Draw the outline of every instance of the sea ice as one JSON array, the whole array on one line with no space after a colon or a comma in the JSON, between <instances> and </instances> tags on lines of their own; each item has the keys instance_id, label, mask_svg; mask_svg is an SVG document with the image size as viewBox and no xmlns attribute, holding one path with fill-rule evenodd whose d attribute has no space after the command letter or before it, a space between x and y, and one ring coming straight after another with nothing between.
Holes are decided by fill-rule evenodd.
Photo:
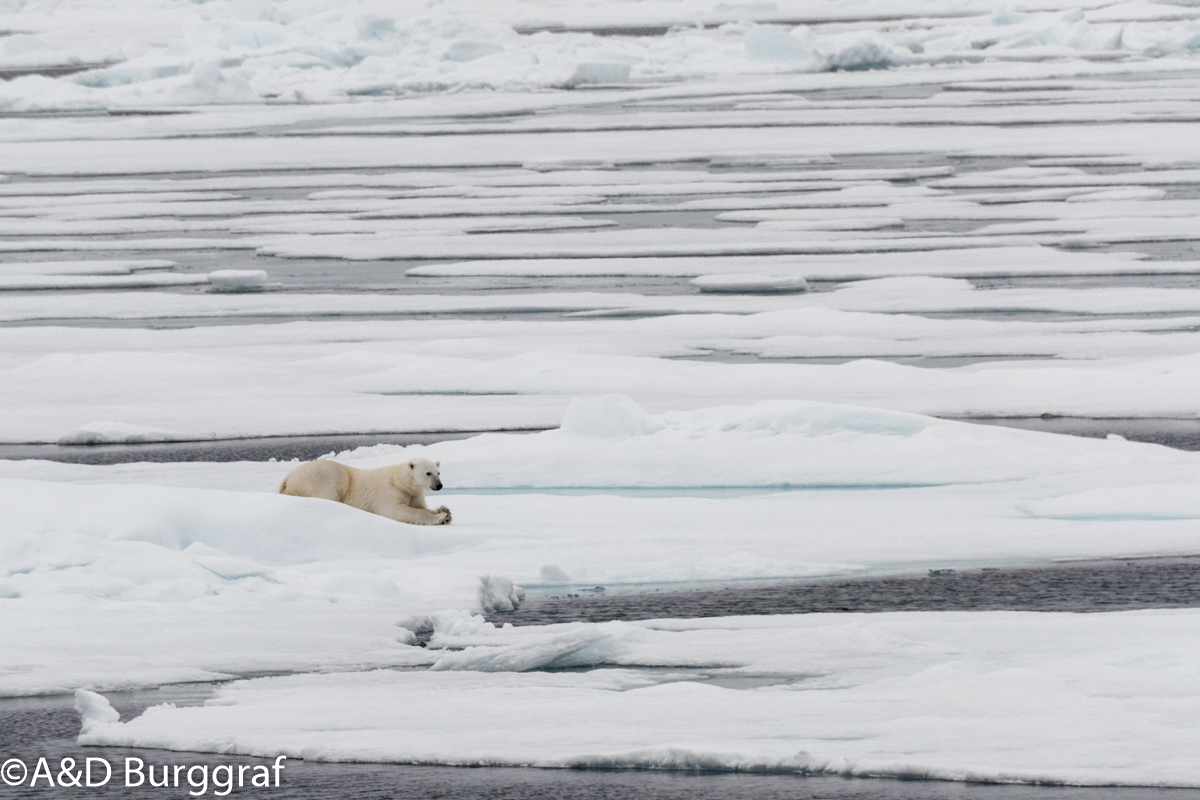
<instances>
[{"instance_id":1,"label":"sea ice","mask_svg":"<svg viewBox=\"0 0 1200 800\"><path fill-rule=\"evenodd\" d=\"M921 8L918 25L889 25L899 14L912 17L912 10L884 2L872 2L850 13L829 3L823 8L791 2L764 7L710 2L654 3L645 7L606 2L584 10L556 8L551 12L520 2L496 3L482 13L478 5L458 0L429 11L370 2L349 12L303 2L249 14L221 5L187 10L161 3L139 6L136 24L114 9L104 16L84 4L70 3L70 13L55 14L26 6L0 18L14 33L0 45L0 59L14 67L80 63L99 67L62 79L29 75L8 81L0 94L0 107L19 112L276 102L347 102L359 99L478 88L525 91L613 83L647 83L718 77L999 61L1165 59L1195 50L1195 16L1180 8L1142 4L1083 10L1059 3L1026 13L982 2L951 8ZM629 30L622 37L600 37L574 29L613 28ZM838 27L795 25L794 21L817 23L852 19L853 25ZM662 29L662 34L639 35L638 28ZM518 31L541 30L537 35L519 35Z\"/></svg>"},{"instance_id":2,"label":"sea ice","mask_svg":"<svg viewBox=\"0 0 1200 800\"><path fill-rule=\"evenodd\" d=\"M692 279L689 283L704 292L713 293L744 293L753 294L790 293L807 291L808 286L807 281L801 276L774 276L749 273L751 274L726 274L704 275Z\"/></svg>"},{"instance_id":3,"label":"sea ice","mask_svg":"<svg viewBox=\"0 0 1200 800\"><path fill-rule=\"evenodd\" d=\"M1076 615L1001 612L853 614L678 620L497 629L461 618L441 618L426 658L449 668L267 678L229 683L202 707L155 706L133 720L117 722L100 697L82 695L83 744L286 756L309 760L568 767L707 769L997 782L1195 787L1200 781L1194 757L1198 688L1193 661L1200 612L1181 610ZM567 672L519 672L536 665L575 666Z\"/></svg>"},{"instance_id":4,"label":"sea ice","mask_svg":"<svg viewBox=\"0 0 1200 800\"><path fill-rule=\"evenodd\" d=\"M434 10L367 0L351 9L308 0L260 4L66 1L0 9L0 69L84 66L64 77L28 74L0 83L0 217L1 287L0 306L0 441L81 445L310 434L551 428L405 448L381 445L336 456L364 468L426 455L442 461L454 526L407 527L336 503L276 494L289 463L81 465L0 460L0 695L76 691L85 742L349 760L739 769L977 780L1196 786L1195 611L1079 615L1002 613L839 615L502 628L477 616L514 608L527 588L776 579L1095 558L1195 554L1199 455L1117 440L1085 440L976 426L918 415L1197 416L1200 293L1179 285L1195 274L1198 10L1186 5L1085 0L1009 9L988 0L734 3L700 0L555 5L447 0ZM397 292L254 293L267 271L238 269L253 257L329 258L328 271L395 268ZM226 685L204 708L157 708L124 723L97 690L308 671ZM292 276L312 266L303 259L269 271ZM556 292L516 290L550 276Z\"/></svg>"},{"instance_id":5,"label":"sea ice","mask_svg":"<svg viewBox=\"0 0 1200 800\"><path fill-rule=\"evenodd\" d=\"M1195 417L1199 294L1189 289L1052 289L976 290L959 281L924 278L859 283L837 291L793 296L633 296L614 294L460 296L232 294L0 297L0 315L10 319L153 319L310 314L405 314L409 319L200 326L163 330L112 327L0 326L0 373L7 391L0 396L0 442L52 442L97 419L175 431L189 439L382 432L524 429L557 426L571 396L624 393L654 412L768 399L800 398L950 416ZM957 357L979 363L956 369L889 363L873 359ZM574 313L570 318L489 320L481 314ZM971 319L998 310L1028 313L1033 319ZM795 359L844 359L847 363L778 363ZM429 313L458 314L462 318L426 319Z\"/></svg>"},{"instance_id":6,"label":"sea ice","mask_svg":"<svg viewBox=\"0 0 1200 800\"><path fill-rule=\"evenodd\" d=\"M213 291L220 292L242 292L259 291L267 286L267 272L263 270L228 270L218 270L208 274L207 278L212 283Z\"/></svg>"}]
</instances>

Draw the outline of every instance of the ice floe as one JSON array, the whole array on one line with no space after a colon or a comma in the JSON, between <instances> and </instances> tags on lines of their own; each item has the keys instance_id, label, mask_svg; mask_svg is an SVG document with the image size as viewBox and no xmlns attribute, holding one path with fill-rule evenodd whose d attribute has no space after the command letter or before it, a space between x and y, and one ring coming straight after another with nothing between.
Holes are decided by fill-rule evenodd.
<instances>
[{"instance_id":1,"label":"ice floe","mask_svg":"<svg viewBox=\"0 0 1200 800\"><path fill-rule=\"evenodd\" d=\"M224 292L237 292L260 291L267 286L267 272L263 270L220 270L210 273L207 277L212 284L213 291Z\"/></svg>"},{"instance_id":2,"label":"ice floe","mask_svg":"<svg viewBox=\"0 0 1200 800\"><path fill-rule=\"evenodd\" d=\"M1170 786L1200 786L1194 758L1197 685L1193 641L1200 614L1189 610L1088 614L952 613L784 616L498 629L461 619L443 619L431 643L434 671L388 671L259 679L226 685L201 707L155 706L133 720L119 721L102 698L81 692L82 744L228 752L309 760L611 768L702 769L1021 783ZM615 666L563 672L521 672L531 666Z\"/></svg>"},{"instance_id":3,"label":"ice floe","mask_svg":"<svg viewBox=\"0 0 1200 800\"><path fill-rule=\"evenodd\" d=\"M807 290L808 284L803 276L777 276L754 274L725 274L703 275L693 279L689 283L699 288L702 292L715 293L738 293L761 294L802 292Z\"/></svg>"},{"instance_id":4,"label":"ice floe","mask_svg":"<svg viewBox=\"0 0 1200 800\"><path fill-rule=\"evenodd\" d=\"M769 399L798 399L855 404L946 416L1068 416L1196 418L1195 395L1200 368L1195 355L1200 296L1188 289L975 290L958 281L914 278L861 283L838 291L792 296L495 295L479 297L241 294L2 297L0 306L9 320L184 320L297 315L404 314L408 319L199 326L173 330L50 326L2 327L0 442L52 442L97 419L182 432L195 439L289 435L526 429L557 426L571 396L625 393L654 412ZM576 314L558 319L487 319L487 315L547 314ZM931 369L940 357L977 362L957 369ZM1027 319L971 319L983 313L1026 313ZM835 359L849 363L779 363L791 359ZM885 363L882 359L919 359L915 364ZM439 312L462 318L428 319Z\"/></svg>"},{"instance_id":5,"label":"ice floe","mask_svg":"<svg viewBox=\"0 0 1200 800\"><path fill-rule=\"evenodd\" d=\"M1197 546L1193 512L1164 514L1144 500L1196 479L1200 456L1149 445L1081 439L940 421L914 415L817 404L775 403L652 416L624 397L576 401L557 430L537 435L489 435L426 447L379 446L341 455L345 462L369 468L421 455L441 460L455 524L433 528L404 525L329 501L281 496L275 489L292 464L194 464L97 467L0 462L5 518L0 526L2 627L6 642L0 688L6 694L40 693L78 686L117 688L268 670L338 669L432 663L394 623L453 609L476 613L510 608L521 600L517 585L567 581L608 584L791 577L1091 557L1189 553ZM1071 511L1090 490L1109 494L1098 518ZM583 652L596 640L555 644L548 652ZM540 666L527 653L495 664ZM98 643L122 640L119 656Z\"/></svg>"}]
</instances>

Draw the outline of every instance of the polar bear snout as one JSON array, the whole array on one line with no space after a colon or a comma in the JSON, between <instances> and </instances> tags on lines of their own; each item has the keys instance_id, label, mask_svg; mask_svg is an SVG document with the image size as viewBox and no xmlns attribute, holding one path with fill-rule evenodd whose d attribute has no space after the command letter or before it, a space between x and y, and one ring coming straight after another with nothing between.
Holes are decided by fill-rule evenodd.
<instances>
[{"instance_id":1,"label":"polar bear snout","mask_svg":"<svg viewBox=\"0 0 1200 800\"><path fill-rule=\"evenodd\" d=\"M433 462L423 459L415 459L408 463L417 484L430 491L439 491L443 485L441 481L439 472L440 462Z\"/></svg>"}]
</instances>

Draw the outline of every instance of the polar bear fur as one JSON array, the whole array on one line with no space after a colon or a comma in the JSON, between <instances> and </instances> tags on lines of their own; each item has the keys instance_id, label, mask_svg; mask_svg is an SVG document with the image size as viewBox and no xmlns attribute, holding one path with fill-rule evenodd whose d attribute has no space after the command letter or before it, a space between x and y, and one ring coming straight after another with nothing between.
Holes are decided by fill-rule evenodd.
<instances>
[{"instance_id":1,"label":"polar bear fur","mask_svg":"<svg viewBox=\"0 0 1200 800\"><path fill-rule=\"evenodd\" d=\"M439 491L442 487L439 471L440 463L424 459L414 459L403 463L371 470L363 470L327 460L320 460L304 463L292 470L280 484L280 493L296 496L321 498L340 502L405 523L425 525L450 524L452 514L444 505L432 511L425 504L424 491Z\"/></svg>"}]
</instances>

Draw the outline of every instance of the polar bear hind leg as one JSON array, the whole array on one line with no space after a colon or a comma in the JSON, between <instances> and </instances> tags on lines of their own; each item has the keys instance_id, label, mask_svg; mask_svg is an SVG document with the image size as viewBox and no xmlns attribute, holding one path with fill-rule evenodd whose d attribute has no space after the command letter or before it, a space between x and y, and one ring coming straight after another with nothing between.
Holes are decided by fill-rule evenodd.
<instances>
[{"instance_id":1,"label":"polar bear hind leg","mask_svg":"<svg viewBox=\"0 0 1200 800\"><path fill-rule=\"evenodd\" d=\"M312 497L342 502L349 494L351 481L349 471L342 465L335 462L318 460L301 465L287 475L280 487L279 493L304 497Z\"/></svg>"}]
</instances>

